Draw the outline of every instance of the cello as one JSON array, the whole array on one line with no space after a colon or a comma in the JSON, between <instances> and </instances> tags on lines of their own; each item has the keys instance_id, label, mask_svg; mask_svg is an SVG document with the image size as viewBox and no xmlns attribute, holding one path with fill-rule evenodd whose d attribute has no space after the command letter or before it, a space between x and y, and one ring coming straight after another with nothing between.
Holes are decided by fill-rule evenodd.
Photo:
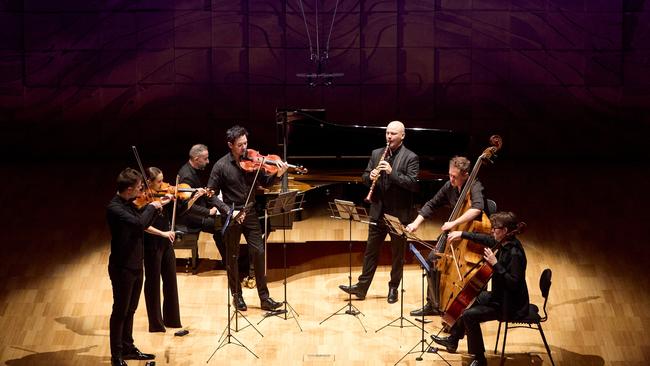
<instances>
[{"instance_id":1,"label":"cello","mask_svg":"<svg viewBox=\"0 0 650 366\"><path fill-rule=\"evenodd\" d=\"M436 251L439 257L436 263L440 279L439 293L440 303L440 309L446 312L449 305L458 295L459 291L464 288L469 274L482 259L483 246L465 239L457 243L447 245L447 232L443 232L438 239L436 246ZM491 159L502 146L502 140L500 136L494 134L490 139L491 146L485 149L475 164L470 175L465 183L448 221L453 221L471 208L471 188L475 181L481 166L486 161L491 162ZM454 230L489 233L491 228L488 216L483 212L479 220L474 220L457 226Z\"/></svg>"},{"instance_id":2,"label":"cello","mask_svg":"<svg viewBox=\"0 0 650 366\"><path fill-rule=\"evenodd\" d=\"M493 272L492 266L483 257L480 262L476 264L474 269L467 274L471 274L467 279L463 288L453 300L449 304L442 318L443 323L449 327L453 326L464 311L472 305L480 293L485 287L492 276ZM504 241L523 232L526 227L525 222L519 222L514 230L508 232L504 238L500 241L491 249L495 252L500 249Z\"/></svg>"}]
</instances>

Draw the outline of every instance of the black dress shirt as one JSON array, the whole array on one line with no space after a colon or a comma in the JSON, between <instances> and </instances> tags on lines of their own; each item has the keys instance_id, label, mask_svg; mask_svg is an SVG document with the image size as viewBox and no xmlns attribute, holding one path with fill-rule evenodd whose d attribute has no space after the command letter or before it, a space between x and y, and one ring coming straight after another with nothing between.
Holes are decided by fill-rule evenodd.
<instances>
[{"instance_id":1,"label":"black dress shirt","mask_svg":"<svg viewBox=\"0 0 650 366\"><path fill-rule=\"evenodd\" d=\"M202 220L209 215L209 203L207 197L203 196L196 200L196 201L190 209L186 211L187 201L179 200L178 204L177 211L181 213L178 218L178 224L196 227L196 226L200 227ZM179 183L186 183L192 188L199 188L203 187L198 169L193 168L188 162L182 166L178 173L179 177Z\"/></svg>"},{"instance_id":2,"label":"black dress shirt","mask_svg":"<svg viewBox=\"0 0 650 366\"><path fill-rule=\"evenodd\" d=\"M458 189L452 186L450 181L448 180L438 191L433 198L426 202L421 209L419 213L423 218L431 218L435 209L448 204L454 207L459 200L460 192ZM470 190L471 207L482 211L484 208L483 185L476 179Z\"/></svg>"},{"instance_id":3,"label":"black dress shirt","mask_svg":"<svg viewBox=\"0 0 650 366\"><path fill-rule=\"evenodd\" d=\"M236 210L243 208L255 179L256 172L245 172L239 165L232 153L228 153L218 160L213 166L208 183L208 188L214 189L215 194L210 201L212 205L216 206L222 215L227 215L233 202ZM257 177L257 183L263 186L271 186L276 180L277 176L266 174L262 169ZM248 204L251 205L255 202L255 192L252 192ZM221 191L223 199L221 201L216 197Z\"/></svg>"},{"instance_id":4,"label":"black dress shirt","mask_svg":"<svg viewBox=\"0 0 650 366\"><path fill-rule=\"evenodd\" d=\"M144 209L140 212L133 206L132 202L124 199L116 194L107 206L107 220L111 236L111 251L109 259L109 267L120 267L132 269L142 269L144 256L143 241L144 230L151 225L157 215L156 208L151 205L146 205Z\"/></svg>"},{"instance_id":5,"label":"black dress shirt","mask_svg":"<svg viewBox=\"0 0 650 366\"><path fill-rule=\"evenodd\" d=\"M502 307L501 319L514 319L522 317L528 314L529 297L525 275L527 264L527 259L521 243L516 237L506 239L496 254L497 262L493 267L491 301L500 304ZM496 241L490 234L463 232L462 238L470 240L484 245L493 248L497 245Z\"/></svg>"}]
</instances>

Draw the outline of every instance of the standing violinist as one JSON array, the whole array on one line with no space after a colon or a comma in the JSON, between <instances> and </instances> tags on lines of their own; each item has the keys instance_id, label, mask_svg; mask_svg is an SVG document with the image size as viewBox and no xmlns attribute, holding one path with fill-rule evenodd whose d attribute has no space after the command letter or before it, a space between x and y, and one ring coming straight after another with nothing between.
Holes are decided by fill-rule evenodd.
<instances>
[{"instance_id":1,"label":"standing violinist","mask_svg":"<svg viewBox=\"0 0 650 366\"><path fill-rule=\"evenodd\" d=\"M470 167L470 162L466 157L457 156L450 159L448 173L450 178L438 191L433 198L424 204L417 217L413 222L407 225L406 230L409 232L415 232L423 221L433 216L434 209L447 205L454 207L460 198L460 195L469 177ZM427 259L429 263L431 270L428 274L428 279L427 302L424 307L410 312L411 316L434 315L441 315L440 302L440 292L439 288L440 280L440 274L437 270L436 263L437 255L432 250ZM470 190L471 207L456 219L452 221L445 222L440 229L443 231L449 231L460 225L480 217L484 208L483 185L477 180L475 180Z\"/></svg>"},{"instance_id":2,"label":"standing violinist","mask_svg":"<svg viewBox=\"0 0 650 366\"><path fill-rule=\"evenodd\" d=\"M139 212L132 202L142 194L143 184L142 175L134 169L126 168L117 176L117 193L107 205L107 221L111 236L111 250L109 258L108 271L112 286L113 298L113 305L110 320L110 334L111 366L125 366L128 359L147 360L156 358L153 354L142 353L134 344L133 335L133 317L138 305L143 282L143 261L144 253L143 242L144 230L152 224L159 209L170 200L166 197L158 201L154 201L148 204Z\"/></svg>"},{"instance_id":3,"label":"standing violinist","mask_svg":"<svg viewBox=\"0 0 650 366\"><path fill-rule=\"evenodd\" d=\"M363 268L357 283L351 286L342 285L338 287L347 293L353 294L360 299L364 299L373 279L378 263L380 248L389 231L383 219L384 213L395 216L405 225L412 217L413 193L419 189L417 178L419 171L419 161L418 156L403 145L405 134L405 127L401 121L392 121L387 126L385 135L387 146L373 150L371 157L362 178L366 185L371 186L371 181L376 181L371 199L370 218L373 224L369 226L367 245L364 255ZM391 243L392 262L387 300L390 304L398 301L398 287L402 279L404 254L406 241L403 237L390 233Z\"/></svg>"},{"instance_id":4,"label":"standing violinist","mask_svg":"<svg viewBox=\"0 0 650 366\"><path fill-rule=\"evenodd\" d=\"M474 356L470 366L486 366L485 350L480 323L498 319L515 319L527 316L529 309L529 296L525 276L527 261L524 249L521 243L514 235L518 227L516 216L511 212L498 212L490 216L492 227L491 235L486 234L456 231L450 232L447 239L451 242L461 239L467 239L485 245L483 258L493 268L492 281L492 291L481 291L473 305L464 311L451 328L449 337L440 337L432 335L433 340L446 348L448 352L455 352L459 342L466 334L468 339L468 352ZM492 248L500 244L501 248L495 254Z\"/></svg>"},{"instance_id":5,"label":"standing violinist","mask_svg":"<svg viewBox=\"0 0 650 366\"><path fill-rule=\"evenodd\" d=\"M225 225L227 214L234 205L233 217L224 235L224 241L227 247L228 257L226 265L229 284L233 298L233 304L238 311L247 311L247 306L243 298L237 263L239 256L239 244L242 233L244 235L253 259L255 276L260 303L263 310L275 310L283 304L275 301L270 297L265 274L265 252L261 226L254 209L255 195L254 189L259 184L263 186L269 186L276 182L287 170L287 164L283 162L278 163L277 171L273 174L265 172L261 163L257 169L244 170L242 166L244 161L250 162L247 155L248 133L246 129L237 125L226 130L226 141L230 151L216 162L212 169L208 183L208 188L214 189L215 193L211 200L212 204L217 207L222 216L222 220ZM222 193L223 201L216 197L218 192Z\"/></svg>"},{"instance_id":6,"label":"standing violinist","mask_svg":"<svg viewBox=\"0 0 650 366\"><path fill-rule=\"evenodd\" d=\"M176 271L176 257L172 246L175 238L175 232L171 230L171 205L167 205L147 229L144 238L144 265L145 273L144 292L149 324L149 332L165 332L166 327L175 328L181 327ZM154 192L160 192L163 184L163 173L158 167L149 167L145 171L149 188ZM161 276L163 285L162 290L163 295L162 314L161 309L160 286Z\"/></svg>"}]
</instances>

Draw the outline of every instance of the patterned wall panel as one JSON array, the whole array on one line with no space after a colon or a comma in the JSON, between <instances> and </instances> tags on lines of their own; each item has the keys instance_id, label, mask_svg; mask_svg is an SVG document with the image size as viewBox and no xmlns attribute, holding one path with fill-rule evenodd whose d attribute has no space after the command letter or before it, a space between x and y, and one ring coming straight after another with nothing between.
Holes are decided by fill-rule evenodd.
<instances>
[{"instance_id":1,"label":"patterned wall panel","mask_svg":"<svg viewBox=\"0 0 650 366\"><path fill-rule=\"evenodd\" d=\"M81 148L98 149L97 156L123 155L127 145L137 142L162 155L175 156L197 140L221 148L223 130L236 121L252 128L263 149L273 149L275 108L326 108L329 120L342 123L384 124L391 119L403 119L410 126L450 128L482 137L497 131L505 136L512 155L600 156L605 151L640 153L638 139L648 132L650 96L650 7L642 0L422 0L400 1L370 0L253 0L243 1L205 0L59 0L0 1L0 120L7 138L3 148L7 152L26 142L33 144L32 154L72 156ZM344 73L326 85L309 86L307 78L296 77L296 73ZM310 81L325 84L325 78ZM159 147L161 138L167 147Z\"/></svg>"}]
</instances>

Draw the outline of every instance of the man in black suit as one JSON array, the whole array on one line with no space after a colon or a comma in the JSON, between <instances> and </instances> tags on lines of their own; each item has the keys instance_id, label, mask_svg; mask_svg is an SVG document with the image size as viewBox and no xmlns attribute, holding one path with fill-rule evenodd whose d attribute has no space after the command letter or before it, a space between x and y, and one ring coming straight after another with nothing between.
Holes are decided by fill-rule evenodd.
<instances>
[{"instance_id":1,"label":"man in black suit","mask_svg":"<svg viewBox=\"0 0 650 366\"><path fill-rule=\"evenodd\" d=\"M133 327L133 319L138 303L143 283L143 268L144 248L143 241L145 229L151 225L157 215L157 210L170 201L168 197L146 205L140 213L133 204L133 200L142 193L143 179L140 173L131 168L127 168L118 175L117 182L118 191L107 206L107 221L111 235L111 250L108 269L113 291L113 306L110 318L110 334L111 366L123 366L127 365L124 359L148 360L156 358L153 354L142 353L134 344L132 335Z\"/></svg>"},{"instance_id":2,"label":"man in black suit","mask_svg":"<svg viewBox=\"0 0 650 366\"><path fill-rule=\"evenodd\" d=\"M366 250L364 256L363 269L357 283L351 286L342 285L338 286L345 292L353 294L360 299L364 299L374 276L378 262L380 247L389 232L389 228L385 224L383 218L384 212L398 218L403 225L407 224L411 218L413 199L413 193L420 189L417 180L419 172L419 161L418 156L403 145L405 134L405 128L402 122L392 120L386 128L386 147L373 150L367 167L362 177L365 184L371 187L372 181L376 180L371 202L369 215L372 223L369 228ZM398 287L402 278L403 261L406 241L403 237L390 234L391 238L392 268L387 299L388 303L395 303L398 299Z\"/></svg>"}]
</instances>

